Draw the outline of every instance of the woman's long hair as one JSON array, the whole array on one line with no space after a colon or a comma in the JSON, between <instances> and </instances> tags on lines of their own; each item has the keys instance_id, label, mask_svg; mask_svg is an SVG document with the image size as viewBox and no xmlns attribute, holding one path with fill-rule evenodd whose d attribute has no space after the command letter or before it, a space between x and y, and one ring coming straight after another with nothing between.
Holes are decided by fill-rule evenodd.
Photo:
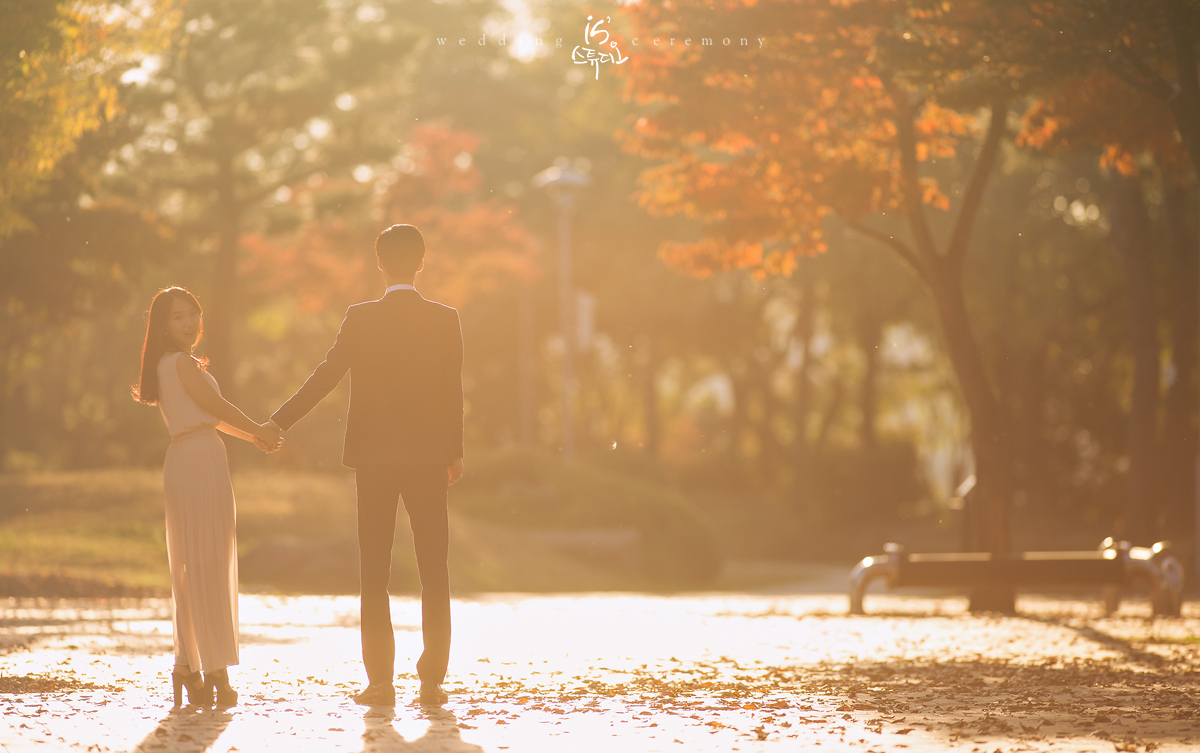
<instances>
[{"instance_id":1,"label":"woman's long hair","mask_svg":"<svg viewBox=\"0 0 1200 753\"><path fill-rule=\"evenodd\" d=\"M203 311L196 297L184 288L175 286L161 290L154 296L149 310L146 333L141 355L141 368L139 382L131 389L134 399L146 405L156 405L160 396L160 387L157 369L159 361L165 353L183 350L168 334L167 325L173 303L178 300L184 300L195 306L202 316ZM203 320L197 333L197 342L202 334ZM206 365L207 361L203 361L201 366Z\"/></svg>"}]
</instances>

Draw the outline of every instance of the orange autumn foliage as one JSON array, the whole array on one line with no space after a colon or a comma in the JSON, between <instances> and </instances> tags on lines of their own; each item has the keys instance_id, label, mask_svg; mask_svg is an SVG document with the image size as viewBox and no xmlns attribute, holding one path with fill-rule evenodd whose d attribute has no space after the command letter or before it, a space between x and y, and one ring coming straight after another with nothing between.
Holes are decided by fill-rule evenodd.
<instances>
[{"instance_id":1,"label":"orange autumn foliage","mask_svg":"<svg viewBox=\"0 0 1200 753\"><path fill-rule=\"evenodd\" d=\"M402 153L366 188L349 181L320 180L294 188L289 203L310 215L296 230L275 238L256 233L242 236L242 244L247 250L244 272L262 293L291 292L305 311L317 311L379 296L380 285L372 244L381 229L397 222L416 225L426 240L426 267L418 276L418 286L424 296L459 307L476 296L513 282L530 283L539 275L536 240L520 223L515 208L498 200L480 198L477 193L482 177L470 158L478 146L479 136L438 125L414 127ZM355 194L370 191L363 217L343 211L320 213L323 197Z\"/></svg>"},{"instance_id":2,"label":"orange autumn foliage","mask_svg":"<svg viewBox=\"0 0 1200 753\"><path fill-rule=\"evenodd\" d=\"M1015 4L999 0L982 0L987 5L1005 10L1009 26L993 31L990 44L998 58L1025 63L1035 72L1038 100L1025 114L1016 143L1020 146L1057 151L1081 148L1101 151L1100 164L1130 176L1137 172L1136 156L1150 151L1169 173L1178 177L1186 175L1190 161L1178 120L1182 95L1174 78L1179 75L1178 40L1173 40L1173 24L1187 25L1184 3L1156 0L1139 3L1094 4L1041 0Z\"/></svg>"},{"instance_id":3,"label":"orange autumn foliage","mask_svg":"<svg viewBox=\"0 0 1200 753\"><path fill-rule=\"evenodd\" d=\"M1187 173L1188 155L1177 137L1170 109L1164 101L1132 88L1114 76L1096 73L1070 79L1041 100L1025 114L1016 144L1033 148L1060 151L1081 147L1101 149L1101 166L1114 168L1126 176L1137 173L1135 157L1148 149L1178 174Z\"/></svg>"},{"instance_id":4,"label":"orange autumn foliage","mask_svg":"<svg viewBox=\"0 0 1200 753\"><path fill-rule=\"evenodd\" d=\"M934 210L947 210L951 203L934 178L905 187L896 118L912 117L917 161L952 157L962 140L976 131L975 106L966 111L940 104L938 86L916 81L897 89L892 46L924 43L896 30L920 22L941 47L959 55L970 43L929 22L929 10L898 0L765 0L752 4L704 0L682 4L656 0L641 0L622 9L632 37L691 37L692 45L646 45L623 67L626 99L643 106L643 112L618 133L626 149L661 162L641 173L636 201L650 213L692 216L705 222L702 241L666 243L659 254L673 268L700 276L741 267L762 274L789 274L797 256L823 253L822 227L833 212L852 220L901 207L908 189ZM941 80L941 90L952 91L954 81ZM712 36L713 45L695 44Z\"/></svg>"}]
</instances>

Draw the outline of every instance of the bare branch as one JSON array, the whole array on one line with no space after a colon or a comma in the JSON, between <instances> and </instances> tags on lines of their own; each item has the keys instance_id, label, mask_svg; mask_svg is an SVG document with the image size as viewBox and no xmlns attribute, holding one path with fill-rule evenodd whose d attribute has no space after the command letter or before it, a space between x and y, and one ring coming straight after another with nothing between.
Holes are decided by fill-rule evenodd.
<instances>
[{"instance_id":1,"label":"bare branch","mask_svg":"<svg viewBox=\"0 0 1200 753\"><path fill-rule=\"evenodd\" d=\"M991 119L980 154L973 166L952 230L945 254L950 274L957 280L961 274L963 261L974 221L977 216L986 186L997 158L1002 138L1005 132L1008 109L1008 101L998 100L992 104Z\"/></svg>"},{"instance_id":2,"label":"bare branch","mask_svg":"<svg viewBox=\"0 0 1200 753\"><path fill-rule=\"evenodd\" d=\"M866 237L876 241L893 249L913 274L923 281L929 282L928 275L931 271L915 250L901 240L893 236L865 225L860 222L842 217L848 227Z\"/></svg>"},{"instance_id":3,"label":"bare branch","mask_svg":"<svg viewBox=\"0 0 1200 753\"><path fill-rule=\"evenodd\" d=\"M1132 86L1163 100L1169 100L1176 94L1176 88L1138 57L1127 47L1120 47L1119 52L1119 59L1125 62L1137 75L1131 75L1116 65L1112 57L1107 56L1103 58L1106 66L1111 72Z\"/></svg>"},{"instance_id":4,"label":"bare branch","mask_svg":"<svg viewBox=\"0 0 1200 753\"><path fill-rule=\"evenodd\" d=\"M905 212L918 249L933 263L938 257L936 243L923 206L917 167L915 126L914 121L917 109L909 103L906 94L889 76L883 79L896 109L895 123L898 136L898 146L901 158L901 174Z\"/></svg>"}]
</instances>

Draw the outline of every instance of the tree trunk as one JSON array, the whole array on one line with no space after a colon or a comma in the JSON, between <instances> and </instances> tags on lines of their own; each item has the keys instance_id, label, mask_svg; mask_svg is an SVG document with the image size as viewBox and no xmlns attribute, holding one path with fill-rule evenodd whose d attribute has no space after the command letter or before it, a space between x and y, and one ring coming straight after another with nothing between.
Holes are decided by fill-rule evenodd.
<instances>
[{"instance_id":1,"label":"tree trunk","mask_svg":"<svg viewBox=\"0 0 1200 753\"><path fill-rule=\"evenodd\" d=\"M1200 262L1192 212L1187 211L1187 191L1181 186L1169 186L1165 193L1165 201L1171 234L1172 310L1171 323L1173 378L1165 398L1165 418L1162 436L1162 468L1165 532L1167 538L1185 537L1195 526L1194 465L1200 440L1196 427L1198 346L1200 338L1197 280L1200 275Z\"/></svg>"},{"instance_id":2,"label":"tree trunk","mask_svg":"<svg viewBox=\"0 0 1200 753\"><path fill-rule=\"evenodd\" d=\"M858 324L858 340L864 356L864 373L860 391L861 422L859 432L860 446L864 449L874 449L877 445L876 416L878 409L878 377L880 356L879 347L882 339L883 323L879 318L870 314L861 314Z\"/></svg>"},{"instance_id":3,"label":"tree trunk","mask_svg":"<svg viewBox=\"0 0 1200 753\"><path fill-rule=\"evenodd\" d=\"M537 425L535 389L536 369L535 319L534 314L533 288L530 284L517 287L518 325L517 363L518 383L518 420L520 443L521 447L532 448L537 444Z\"/></svg>"},{"instance_id":4,"label":"tree trunk","mask_svg":"<svg viewBox=\"0 0 1200 753\"><path fill-rule=\"evenodd\" d=\"M218 228L218 243L215 256L209 302L205 314L205 352L211 362L210 369L219 382L224 396L231 401L236 393L234 381L236 351L233 346L235 325L238 313L237 266L241 215L233 172L233 157L229 155L221 158L218 163L217 189L218 193L216 205Z\"/></svg>"},{"instance_id":5,"label":"tree trunk","mask_svg":"<svg viewBox=\"0 0 1200 753\"><path fill-rule=\"evenodd\" d=\"M1156 289L1149 220L1144 203L1140 178L1119 176L1115 180L1116 197L1114 206L1112 239L1125 269L1130 345L1134 363L1134 374L1129 421L1127 457L1129 461L1126 496L1117 534L1137 545L1150 544L1159 528L1158 457L1158 434L1157 417L1159 405L1160 359Z\"/></svg>"},{"instance_id":6,"label":"tree trunk","mask_svg":"<svg viewBox=\"0 0 1200 753\"><path fill-rule=\"evenodd\" d=\"M1173 91L1167 100L1183 144L1190 156L1193 169L1200 173L1200 78L1198 74L1196 40L1194 34L1198 10L1191 0L1172 0L1167 6L1166 23L1170 31L1177 75ZM1193 470L1187 487L1189 499L1184 507L1177 507L1169 498L1167 516L1172 534L1190 538L1192 546L1193 570L1200 561L1200 533L1193 523L1187 529L1177 528L1176 523L1196 520L1195 499L1200 493L1200 457L1192 455ZM1197 285L1197 277L1194 270L1190 278L1177 277L1179 284ZM1177 380L1183 390L1189 388L1181 380ZM1175 459L1169 456L1165 461L1175 465ZM1194 454L1197 446L1194 442L1189 446ZM1172 479L1166 479L1169 494Z\"/></svg>"},{"instance_id":7,"label":"tree trunk","mask_svg":"<svg viewBox=\"0 0 1200 753\"><path fill-rule=\"evenodd\" d=\"M1007 102L1000 98L991 104L992 114L986 136L971 171L944 253L940 253L921 200L915 123L916 113L902 87L893 85L889 93L897 109L896 126L904 187L904 213L915 245L911 246L893 236L858 226L870 236L894 249L907 266L925 283L935 306L946 349L968 411L971 427L971 442L976 468L976 485L970 497L972 530L967 538L976 549L1002 555L1011 551L1008 508L1012 495L1012 454L1007 422L984 365L982 354L970 328L963 291L963 268L973 225L983 205L985 188L997 159L1006 129ZM971 596L970 611L1015 612L1015 590L1009 586L976 587Z\"/></svg>"},{"instance_id":8,"label":"tree trunk","mask_svg":"<svg viewBox=\"0 0 1200 753\"><path fill-rule=\"evenodd\" d=\"M807 439L807 429L811 403L811 382L810 377L811 345L815 315L815 288L810 270L803 270L810 273L804 276L801 286L800 306L794 330L794 335L801 348L801 362L795 376L793 415L794 430L793 435L793 476L794 502L802 510L807 501L805 493L809 477L810 461Z\"/></svg>"},{"instance_id":9,"label":"tree trunk","mask_svg":"<svg viewBox=\"0 0 1200 753\"><path fill-rule=\"evenodd\" d=\"M985 369L979 347L970 328L961 284L936 282L930 286L949 357L955 371L971 420L971 442L976 468L976 485L970 496L972 530L968 531L968 540L974 550L1003 556L1011 551L1009 506L1012 495L1012 455L1008 426ZM989 611L1015 613L1015 590L1010 586L980 586L972 590L969 609L973 612Z\"/></svg>"},{"instance_id":10,"label":"tree trunk","mask_svg":"<svg viewBox=\"0 0 1200 753\"><path fill-rule=\"evenodd\" d=\"M1177 88L1175 94L1167 101L1172 111L1177 129L1194 165L1200 172L1200 79L1198 75L1196 46L1194 37L1197 11L1194 5L1186 0L1173 0L1168 8L1167 23L1171 33L1177 76Z\"/></svg>"},{"instance_id":11,"label":"tree trunk","mask_svg":"<svg viewBox=\"0 0 1200 753\"><path fill-rule=\"evenodd\" d=\"M972 169L943 255L938 253L920 198L915 147L914 112L906 108L897 123L905 180L908 223L918 244L918 271L930 291L937 313L946 348L970 416L972 448L976 465L976 485L972 497L973 512L971 518L979 528L970 536L978 548L996 554L1006 554L1011 550L1008 509L1012 494L1012 456L1008 422L989 379L980 347L972 333L964 296L963 268L974 222L983 206L985 188L999 153L1006 128L1007 101L993 101L988 129ZM1015 595L1011 587L977 589L972 598L972 610L1015 611Z\"/></svg>"},{"instance_id":12,"label":"tree trunk","mask_svg":"<svg viewBox=\"0 0 1200 753\"><path fill-rule=\"evenodd\" d=\"M835 379L825 409L822 414L817 436L812 448L813 457L821 457L825 449L831 427L837 419L846 395L846 384L840 379Z\"/></svg>"},{"instance_id":13,"label":"tree trunk","mask_svg":"<svg viewBox=\"0 0 1200 753\"><path fill-rule=\"evenodd\" d=\"M950 360L954 368L971 420L971 440L977 468L975 493L980 499L977 503L983 528L975 540L981 550L999 554L1008 553L1011 548L1008 520L1008 498L1011 493L1011 452L1007 425L985 369L978 345L970 328L961 286L939 285L931 289Z\"/></svg>"},{"instance_id":14,"label":"tree trunk","mask_svg":"<svg viewBox=\"0 0 1200 753\"><path fill-rule=\"evenodd\" d=\"M741 470L747 466L742 456L743 438L747 431L753 431L748 410L751 390L747 376L748 370L744 363L734 360L729 369L733 394L733 410L730 420L730 454Z\"/></svg>"},{"instance_id":15,"label":"tree trunk","mask_svg":"<svg viewBox=\"0 0 1200 753\"><path fill-rule=\"evenodd\" d=\"M658 366L652 338L647 335L640 338L643 354L643 396L645 431L644 451L652 457L657 458L659 453L661 425L657 387L657 370Z\"/></svg>"},{"instance_id":16,"label":"tree trunk","mask_svg":"<svg viewBox=\"0 0 1200 753\"><path fill-rule=\"evenodd\" d=\"M790 448L781 443L775 432L772 420L774 416L785 414L786 406L779 405L780 401L772 388L770 377L778 363L767 362L756 364L753 368L755 388L760 397L762 410L762 419L757 425L757 432L763 479L775 479L790 466Z\"/></svg>"}]
</instances>

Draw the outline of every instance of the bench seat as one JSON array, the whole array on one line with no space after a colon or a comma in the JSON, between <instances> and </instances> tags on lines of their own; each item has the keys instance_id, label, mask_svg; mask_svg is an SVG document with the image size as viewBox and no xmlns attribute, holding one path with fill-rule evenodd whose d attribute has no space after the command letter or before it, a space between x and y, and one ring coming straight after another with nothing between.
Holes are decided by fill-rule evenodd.
<instances>
[{"instance_id":1,"label":"bench seat","mask_svg":"<svg viewBox=\"0 0 1200 753\"><path fill-rule=\"evenodd\" d=\"M1107 539L1097 551L1020 552L998 555L987 553L909 553L897 544L887 544L884 555L865 558L852 570L850 584L850 614L863 614L863 597L870 582L883 577L890 588L901 587L1052 586L1057 585L1106 586L1106 608L1111 614L1119 604L1120 589L1137 580L1149 588L1155 615L1178 616L1181 611L1183 568L1164 542L1145 549Z\"/></svg>"}]
</instances>

